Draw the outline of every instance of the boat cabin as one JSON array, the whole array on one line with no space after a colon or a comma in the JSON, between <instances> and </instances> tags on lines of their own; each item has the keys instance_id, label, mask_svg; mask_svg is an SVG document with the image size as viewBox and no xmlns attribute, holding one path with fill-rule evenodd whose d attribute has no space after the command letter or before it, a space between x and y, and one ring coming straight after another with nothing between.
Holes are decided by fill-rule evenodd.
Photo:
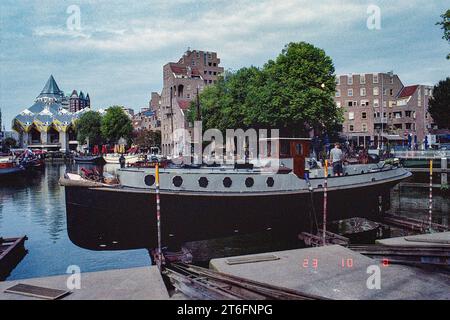
<instances>
[{"instance_id":1,"label":"boat cabin","mask_svg":"<svg viewBox=\"0 0 450 320\"><path fill-rule=\"evenodd\" d=\"M304 178L305 170L306 159L310 154L310 148L311 138L271 138L265 139L267 142L267 146L269 153L269 157L278 157L280 162L280 166L285 167L292 169L295 174L300 178ZM270 154L272 147L275 154Z\"/></svg>"}]
</instances>

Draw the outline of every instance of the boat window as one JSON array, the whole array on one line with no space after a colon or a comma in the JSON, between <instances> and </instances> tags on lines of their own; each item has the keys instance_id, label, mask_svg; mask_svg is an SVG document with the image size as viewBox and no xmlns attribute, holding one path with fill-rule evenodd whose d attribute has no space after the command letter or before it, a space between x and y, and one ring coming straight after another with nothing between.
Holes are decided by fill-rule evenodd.
<instances>
[{"instance_id":1,"label":"boat window","mask_svg":"<svg viewBox=\"0 0 450 320\"><path fill-rule=\"evenodd\" d=\"M289 142L290 141L282 140L280 142L280 157L290 157L290 146Z\"/></svg>"},{"instance_id":2,"label":"boat window","mask_svg":"<svg viewBox=\"0 0 450 320\"><path fill-rule=\"evenodd\" d=\"M254 179L249 177L249 179L248 177L245 181L245 185L249 188L253 187L254 183Z\"/></svg>"},{"instance_id":3,"label":"boat window","mask_svg":"<svg viewBox=\"0 0 450 320\"><path fill-rule=\"evenodd\" d=\"M172 181L174 186L177 187L181 187L182 183L183 185L183 181L182 177L178 176L175 176Z\"/></svg>"},{"instance_id":4,"label":"boat window","mask_svg":"<svg viewBox=\"0 0 450 320\"><path fill-rule=\"evenodd\" d=\"M297 143L296 146L296 155L301 155L303 154L303 150L302 145L301 143Z\"/></svg>"},{"instance_id":5,"label":"boat window","mask_svg":"<svg viewBox=\"0 0 450 320\"><path fill-rule=\"evenodd\" d=\"M232 182L231 178L227 177L225 179L224 177L223 184L225 188L230 188L232 186Z\"/></svg>"},{"instance_id":6,"label":"boat window","mask_svg":"<svg viewBox=\"0 0 450 320\"><path fill-rule=\"evenodd\" d=\"M153 186L155 182L155 177L152 175L147 175L146 177L145 175L144 181L147 186Z\"/></svg>"},{"instance_id":7,"label":"boat window","mask_svg":"<svg viewBox=\"0 0 450 320\"><path fill-rule=\"evenodd\" d=\"M273 187L274 185L274 179L271 177L269 177L266 182L268 187Z\"/></svg>"},{"instance_id":8,"label":"boat window","mask_svg":"<svg viewBox=\"0 0 450 320\"><path fill-rule=\"evenodd\" d=\"M206 188L208 186L209 182L207 178L205 177L201 177L199 180L199 186L203 188Z\"/></svg>"}]
</instances>

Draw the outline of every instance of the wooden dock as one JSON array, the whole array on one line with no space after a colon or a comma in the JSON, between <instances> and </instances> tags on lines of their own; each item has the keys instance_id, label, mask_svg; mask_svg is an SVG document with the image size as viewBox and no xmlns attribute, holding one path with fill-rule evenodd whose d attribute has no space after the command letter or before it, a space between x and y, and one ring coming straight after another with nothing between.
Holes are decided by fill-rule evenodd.
<instances>
[{"instance_id":1,"label":"wooden dock","mask_svg":"<svg viewBox=\"0 0 450 320\"><path fill-rule=\"evenodd\" d=\"M18 238L0 238L0 281L3 281L23 258L27 253L24 244L26 240L29 239L25 236Z\"/></svg>"}]
</instances>

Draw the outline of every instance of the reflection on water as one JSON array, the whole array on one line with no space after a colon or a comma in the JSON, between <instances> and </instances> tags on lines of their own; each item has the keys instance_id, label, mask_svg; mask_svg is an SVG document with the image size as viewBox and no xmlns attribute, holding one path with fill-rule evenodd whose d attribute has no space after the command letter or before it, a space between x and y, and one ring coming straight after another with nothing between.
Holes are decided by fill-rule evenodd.
<instances>
[{"instance_id":1,"label":"reflection on water","mask_svg":"<svg viewBox=\"0 0 450 320\"><path fill-rule=\"evenodd\" d=\"M65 209L64 188L58 185L59 178L67 171L79 172L79 167L75 165L48 164L44 172L36 172L31 175L10 181L0 180L0 237L15 237L27 235L29 239L26 243L29 253L10 276L8 280L64 274L70 265L78 265L83 272L132 267L150 265L150 260L146 250L140 250L121 252L94 252L79 248L72 244L67 235ZM288 238L281 238L270 233L256 236L247 236L194 243L187 245L193 252L195 257L200 261L215 257L288 249L298 246L298 241ZM428 195L427 191L418 189L401 191L397 189L392 192L391 200L393 212L416 218L427 218ZM448 225L449 211L449 198L445 196L436 195L434 221ZM104 171L114 173L120 167L117 165L106 165ZM82 166L89 168L88 164Z\"/></svg>"},{"instance_id":2,"label":"reflection on water","mask_svg":"<svg viewBox=\"0 0 450 320\"><path fill-rule=\"evenodd\" d=\"M67 171L66 165L56 164L48 164L44 172L36 172L25 177L6 180L1 177L0 186L0 236L5 238L27 235L29 239L26 244L29 253L13 272L7 280L51 275L64 274L69 265L78 265L83 272L110 269L124 268L148 265L150 261L146 250L142 250L123 252L93 252L79 248L72 244L67 235L64 194L64 188L58 185L59 178ZM68 169L72 170L78 170L77 166ZM107 168L108 172L115 168Z\"/></svg>"}]
</instances>

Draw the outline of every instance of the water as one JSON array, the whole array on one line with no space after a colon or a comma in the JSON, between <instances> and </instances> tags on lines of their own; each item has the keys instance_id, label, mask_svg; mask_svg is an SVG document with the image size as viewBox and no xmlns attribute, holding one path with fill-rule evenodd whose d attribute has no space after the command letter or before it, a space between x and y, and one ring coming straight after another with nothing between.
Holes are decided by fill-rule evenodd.
<instances>
[{"instance_id":1,"label":"water","mask_svg":"<svg viewBox=\"0 0 450 320\"><path fill-rule=\"evenodd\" d=\"M69 266L76 265L80 267L82 272L87 272L146 266L151 263L147 250L111 252L99 252L82 249L72 244L67 234L65 209L64 188L58 185L58 180L68 168L62 164L48 164L44 173L37 172L31 176L13 182L0 181L0 236L5 238L27 235L29 239L24 245L30 252L13 271L8 280L12 280L65 274ZM200 261L207 261L211 258L273 251L277 251L299 247L298 241L289 237L285 239L269 232L264 234L228 238L194 243L187 246ZM397 189L392 191L391 200L392 211L398 214L421 219L427 219L428 189L419 189L405 190L401 192ZM435 222L448 225L450 200L446 194L435 194L435 212L433 218ZM112 173L118 166L106 166L105 170ZM70 172L76 171L78 167L69 167Z\"/></svg>"},{"instance_id":2,"label":"water","mask_svg":"<svg viewBox=\"0 0 450 320\"><path fill-rule=\"evenodd\" d=\"M58 180L66 170L66 165L60 164L48 164L45 171L41 173L37 172L29 177L13 181L0 181L0 236L6 238L27 235L29 240L24 243L29 252L7 279L12 280L65 274L69 265L76 265L80 267L82 272L86 272L146 266L151 263L147 250L111 252L96 252L82 249L72 244L67 234L65 209L64 188L58 185Z\"/></svg>"}]
</instances>

